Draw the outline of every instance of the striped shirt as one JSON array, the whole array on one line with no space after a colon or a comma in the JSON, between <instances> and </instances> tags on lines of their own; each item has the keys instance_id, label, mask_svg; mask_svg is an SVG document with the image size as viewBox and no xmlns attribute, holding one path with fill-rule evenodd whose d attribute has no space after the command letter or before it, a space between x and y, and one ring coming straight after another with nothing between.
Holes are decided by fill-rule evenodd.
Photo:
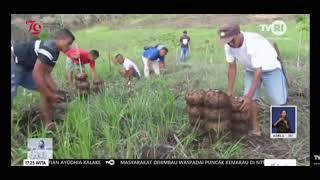
<instances>
[{"instance_id":1,"label":"striped shirt","mask_svg":"<svg viewBox=\"0 0 320 180\"><path fill-rule=\"evenodd\" d=\"M32 70L35 64L37 59L41 60L44 63L52 67L54 67L59 56L59 51L54 41L52 40L47 41L43 42L40 40L39 40L31 42L27 42L16 44L11 48L12 52L14 55L16 64L20 65L23 69L28 70Z\"/></svg>"}]
</instances>

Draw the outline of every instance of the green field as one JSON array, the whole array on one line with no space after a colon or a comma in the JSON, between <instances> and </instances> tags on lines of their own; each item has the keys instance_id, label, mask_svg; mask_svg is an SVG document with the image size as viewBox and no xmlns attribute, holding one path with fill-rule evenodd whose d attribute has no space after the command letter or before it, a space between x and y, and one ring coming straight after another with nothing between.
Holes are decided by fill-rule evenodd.
<instances>
[{"instance_id":1,"label":"green field","mask_svg":"<svg viewBox=\"0 0 320 180\"><path fill-rule=\"evenodd\" d=\"M287 23L288 31L284 36L278 37L269 32L261 32L260 26L252 25L242 26L242 31L248 31L257 32L277 43L284 58L290 83L289 92L289 103L298 105L298 138L291 140L271 140L259 147L250 147L240 142L241 136L237 139L230 139L228 134L205 135L197 129L189 126L184 97L186 92L193 89L216 89L227 90L227 63L225 59L223 46L219 43L216 28L187 28L192 42L191 56L187 63L191 67L178 64L177 59L179 51L178 40L183 29L164 28L158 29L129 28L116 30L100 25L75 32L78 47L86 49L96 49L100 51L100 57L97 61L97 71L100 78L106 81L104 91L98 95L92 95L86 100L76 98L69 105L63 121L58 121L59 129L57 133L47 132L40 128L32 129L30 125L24 126L22 120L22 110L33 107L39 103L39 94L35 92L30 95L21 88L12 107L11 151L12 165L20 165L27 156L27 138L54 137L54 158L62 159L113 158L141 158L146 148L153 153L155 157L161 157L161 152L158 147L163 144L172 146L169 158L296 158L299 165L309 165L309 122L310 118L309 101L309 28L300 34L301 27L293 20ZM170 49L166 59L168 72L163 76L137 81L133 89L129 90L125 85L125 81L118 73L119 66L114 65L109 59L119 52L134 61L143 74L143 64L141 58L144 46L152 45L163 42ZM57 82L62 89L66 89L65 55L61 55L53 73ZM269 134L268 109L261 112L260 121L264 135L268 140ZM236 91L237 95L243 95L244 67L238 71ZM21 133L22 129L28 133Z\"/></svg>"}]
</instances>

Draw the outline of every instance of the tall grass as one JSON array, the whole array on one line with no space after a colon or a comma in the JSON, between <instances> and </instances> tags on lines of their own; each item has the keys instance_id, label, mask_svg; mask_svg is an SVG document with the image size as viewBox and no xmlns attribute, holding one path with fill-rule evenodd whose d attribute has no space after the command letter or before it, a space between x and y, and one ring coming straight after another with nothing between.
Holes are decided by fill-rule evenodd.
<instances>
[{"instance_id":1,"label":"tall grass","mask_svg":"<svg viewBox=\"0 0 320 180\"><path fill-rule=\"evenodd\" d=\"M225 141L224 136L220 136L216 142L207 147L195 146L193 142L198 141L198 132L196 128L189 127L188 118L186 114L184 96L188 90L201 88L205 89L214 88L226 90L227 86L227 64L225 60L223 48L217 38L217 30L213 28L189 28L187 33L191 36L192 46L191 57L187 62L192 68L177 65L176 55L180 50L177 44L182 29L163 28L159 29L133 29L113 30L104 26L97 26L92 28L76 32L76 42L80 48L89 49L96 49L100 51L100 56L96 64L98 76L106 81L104 91L98 95L93 95L85 99L78 98L69 104L68 110L63 123L59 124L59 130L55 135L49 134L43 130L39 130L29 133L28 137L20 137L19 132L20 125L17 121L21 115L20 108L31 103L35 104L39 102L39 95L35 92L31 98L20 93L13 106L12 147L12 158L17 164L22 157L27 157L22 149L26 149L26 139L32 137L54 137L55 141L54 152L54 158L141 158L141 146L147 145L155 148L161 144L167 143L168 134L174 131L176 158L243 158L245 148L241 143ZM118 67L109 61L115 54L120 53L134 61L142 72L143 68L141 57L144 46L157 44L162 43L167 45L169 49L167 60L168 74L160 77L154 77L137 81L133 89L129 90L124 86L125 82L118 74ZM297 88L308 87L307 83L309 66L297 68L294 63L289 62L296 60L297 52L298 30L293 22L288 22L288 31L284 38L274 38L287 62L287 69L289 78L300 82ZM54 76L60 87L64 87L66 81L65 56L61 55L54 70ZM243 92L244 68L238 68L236 92L240 96ZM261 32L258 25L243 26L244 31L254 31L269 37L275 37L267 32ZM309 63L309 48L302 49L301 56L305 64ZM298 115L299 121L309 121L309 114ZM309 42L309 32L303 31L305 45ZM306 124L304 127L307 133L310 125ZM292 153L293 157L300 154ZM261 121L267 123L267 119ZM90 71L87 66L86 72Z\"/></svg>"}]
</instances>

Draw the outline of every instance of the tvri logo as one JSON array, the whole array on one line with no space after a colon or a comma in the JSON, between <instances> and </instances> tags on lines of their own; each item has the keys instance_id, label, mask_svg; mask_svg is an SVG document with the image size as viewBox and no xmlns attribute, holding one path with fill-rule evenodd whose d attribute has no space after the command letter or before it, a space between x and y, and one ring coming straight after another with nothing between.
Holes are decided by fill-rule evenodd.
<instances>
[{"instance_id":1,"label":"tvri logo","mask_svg":"<svg viewBox=\"0 0 320 180\"><path fill-rule=\"evenodd\" d=\"M281 20L278 20L274 21L270 24L262 24L258 25L260 26L262 31L267 31L271 32L270 31L274 34L278 36L281 36L285 34L287 30L287 26L285 22Z\"/></svg>"}]
</instances>

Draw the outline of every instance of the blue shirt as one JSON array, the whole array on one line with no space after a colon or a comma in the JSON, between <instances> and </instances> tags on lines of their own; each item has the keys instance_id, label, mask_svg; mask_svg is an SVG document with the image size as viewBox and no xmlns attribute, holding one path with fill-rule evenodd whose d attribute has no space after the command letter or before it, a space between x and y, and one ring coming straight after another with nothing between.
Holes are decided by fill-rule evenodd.
<instances>
[{"instance_id":1,"label":"blue shirt","mask_svg":"<svg viewBox=\"0 0 320 180\"><path fill-rule=\"evenodd\" d=\"M159 50L156 48L152 48L154 47L150 48L144 51L143 56L148 59L152 61L156 61L158 59L162 62L164 62L165 58L164 60L164 56L160 56L160 50Z\"/></svg>"}]
</instances>

